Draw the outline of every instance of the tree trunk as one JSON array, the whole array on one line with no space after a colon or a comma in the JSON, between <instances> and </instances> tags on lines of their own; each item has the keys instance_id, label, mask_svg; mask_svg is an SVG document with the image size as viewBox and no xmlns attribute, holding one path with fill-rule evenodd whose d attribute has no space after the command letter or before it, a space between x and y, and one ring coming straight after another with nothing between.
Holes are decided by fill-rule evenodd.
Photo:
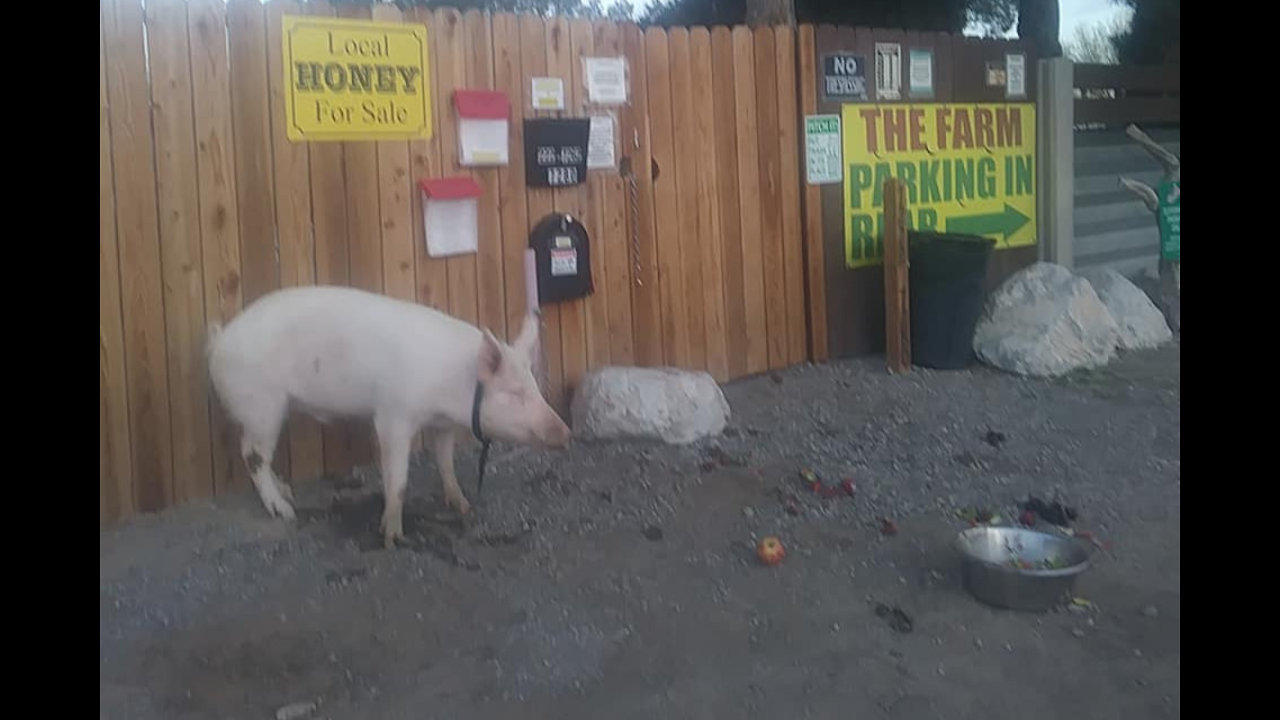
<instances>
[{"instance_id":1,"label":"tree trunk","mask_svg":"<svg viewBox=\"0 0 1280 720\"><path fill-rule=\"evenodd\" d=\"M779 25L794 26L796 22L794 0L746 0L746 24L752 27L767 25Z\"/></svg>"},{"instance_id":2,"label":"tree trunk","mask_svg":"<svg viewBox=\"0 0 1280 720\"><path fill-rule=\"evenodd\" d=\"M1018 37L1023 40L1029 40L1035 43L1041 58L1052 58L1062 56L1062 49L1059 41L1060 21L1059 0L1018 0Z\"/></svg>"}]
</instances>

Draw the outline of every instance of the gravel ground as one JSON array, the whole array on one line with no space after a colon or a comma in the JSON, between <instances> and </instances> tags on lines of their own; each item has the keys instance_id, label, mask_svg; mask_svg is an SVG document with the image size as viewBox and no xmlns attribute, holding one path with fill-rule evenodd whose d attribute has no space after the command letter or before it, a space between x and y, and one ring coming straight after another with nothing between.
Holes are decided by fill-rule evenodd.
<instances>
[{"instance_id":1,"label":"gravel ground","mask_svg":"<svg viewBox=\"0 0 1280 720\"><path fill-rule=\"evenodd\" d=\"M100 534L100 716L104 718L273 718L279 709L307 718L1013 718L1180 717L1180 358L1176 346L1123 356L1107 369L1053 381L1021 379L984 369L888 376L878 358L802 367L736 382L725 389L735 415L723 438L682 448L639 443L581 444L557 454L494 446L484 499L475 502L475 448L460 452L457 471L478 513L465 525L445 509L431 458L415 458L405 523L412 547L386 553L379 545L380 488L373 470L301 484L296 527L268 520L251 491L146 517ZM1039 615L992 610L966 596L948 543L965 524L956 509L986 505L1008 519L1028 493L1061 499L1079 510L1076 527L1092 531L1103 544L1076 591L1094 604ZM822 499L799 486L801 466L832 480L853 477L857 495ZM789 555L783 565L765 569L753 557L754 542L765 534L781 536ZM913 619L909 633L896 630L876 607L898 607ZM882 517L897 523L897 535L881 534Z\"/></svg>"}]
</instances>

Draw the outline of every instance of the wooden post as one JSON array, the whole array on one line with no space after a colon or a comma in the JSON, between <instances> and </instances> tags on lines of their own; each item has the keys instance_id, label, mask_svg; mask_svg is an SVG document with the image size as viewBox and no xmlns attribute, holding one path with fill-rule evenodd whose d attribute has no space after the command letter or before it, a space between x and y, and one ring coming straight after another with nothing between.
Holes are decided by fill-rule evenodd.
<instances>
[{"instance_id":1,"label":"wooden post","mask_svg":"<svg viewBox=\"0 0 1280 720\"><path fill-rule=\"evenodd\" d=\"M900 180L892 178L885 181L884 192L885 229L884 234L884 267L886 322L886 355L888 370L892 373L900 373L908 371L911 365L910 319L909 306L909 276L906 195L905 185Z\"/></svg>"}]
</instances>

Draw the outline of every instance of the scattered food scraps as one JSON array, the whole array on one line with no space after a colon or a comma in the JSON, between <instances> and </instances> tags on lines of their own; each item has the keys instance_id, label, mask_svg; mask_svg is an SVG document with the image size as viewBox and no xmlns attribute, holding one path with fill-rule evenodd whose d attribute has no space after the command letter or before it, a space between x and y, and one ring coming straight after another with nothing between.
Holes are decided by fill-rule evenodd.
<instances>
[{"instance_id":1,"label":"scattered food scraps","mask_svg":"<svg viewBox=\"0 0 1280 720\"><path fill-rule=\"evenodd\" d=\"M888 536L895 536L899 531L897 524L892 520L888 518L881 518L881 524L880 529L882 534Z\"/></svg>"},{"instance_id":2,"label":"scattered food scraps","mask_svg":"<svg viewBox=\"0 0 1280 720\"><path fill-rule=\"evenodd\" d=\"M1007 440L1007 436L1003 433L989 429L984 436L983 439L988 445L998 448Z\"/></svg>"},{"instance_id":3,"label":"scattered food scraps","mask_svg":"<svg viewBox=\"0 0 1280 720\"><path fill-rule=\"evenodd\" d=\"M906 634L912 632L913 628L913 621L909 614L896 606L890 606L883 603L878 603L875 610L877 616L887 621L892 629L900 633Z\"/></svg>"},{"instance_id":4,"label":"scattered food scraps","mask_svg":"<svg viewBox=\"0 0 1280 720\"><path fill-rule=\"evenodd\" d=\"M757 556L762 563L767 566L773 566L781 563L785 556L785 550L779 538L771 535L760 540L757 546Z\"/></svg>"},{"instance_id":5,"label":"scattered food scraps","mask_svg":"<svg viewBox=\"0 0 1280 720\"><path fill-rule=\"evenodd\" d=\"M643 529L643 534L645 538L651 541L658 541L662 539L664 535L663 530L659 527L655 525L650 525Z\"/></svg>"},{"instance_id":6,"label":"scattered food scraps","mask_svg":"<svg viewBox=\"0 0 1280 720\"><path fill-rule=\"evenodd\" d=\"M1023 510L1033 513L1047 522L1054 525L1068 527L1077 517L1077 511L1073 508L1065 505L1059 501L1047 502L1032 495L1020 506Z\"/></svg>"}]
</instances>

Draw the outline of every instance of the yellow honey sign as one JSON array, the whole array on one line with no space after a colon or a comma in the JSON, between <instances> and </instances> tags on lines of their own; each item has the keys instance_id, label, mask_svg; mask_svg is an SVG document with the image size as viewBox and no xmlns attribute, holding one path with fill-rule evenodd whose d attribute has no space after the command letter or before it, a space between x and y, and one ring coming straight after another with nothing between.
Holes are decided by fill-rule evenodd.
<instances>
[{"instance_id":1,"label":"yellow honey sign","mask_svg":"<svg viewBox=\"0 0 1280 720\"><path fill-rule=\"evenodd\" d=\"M996 249L1034 245L1037 239L1035 105L1030 103L983 103L975 104L846 104L842 106L844 181L845 261L849 269L882 263L884 227L883 188L886 178L897 178L906 185L908 225L913 229L986 236L997 240Z\"/></svg>"},{"instance_id":2,"label":"yellow honey sign","mask_svg":"<svg viewBox=\"0 0 1280 720\"><path fill-rule=\"evenodd\" d=\"M283 16L283 52L285 77L287 137L293 141L340 141L426 139L433 135L426 26L419 24L393 23L308 16Z\"/></svg>"}]
</instances>

